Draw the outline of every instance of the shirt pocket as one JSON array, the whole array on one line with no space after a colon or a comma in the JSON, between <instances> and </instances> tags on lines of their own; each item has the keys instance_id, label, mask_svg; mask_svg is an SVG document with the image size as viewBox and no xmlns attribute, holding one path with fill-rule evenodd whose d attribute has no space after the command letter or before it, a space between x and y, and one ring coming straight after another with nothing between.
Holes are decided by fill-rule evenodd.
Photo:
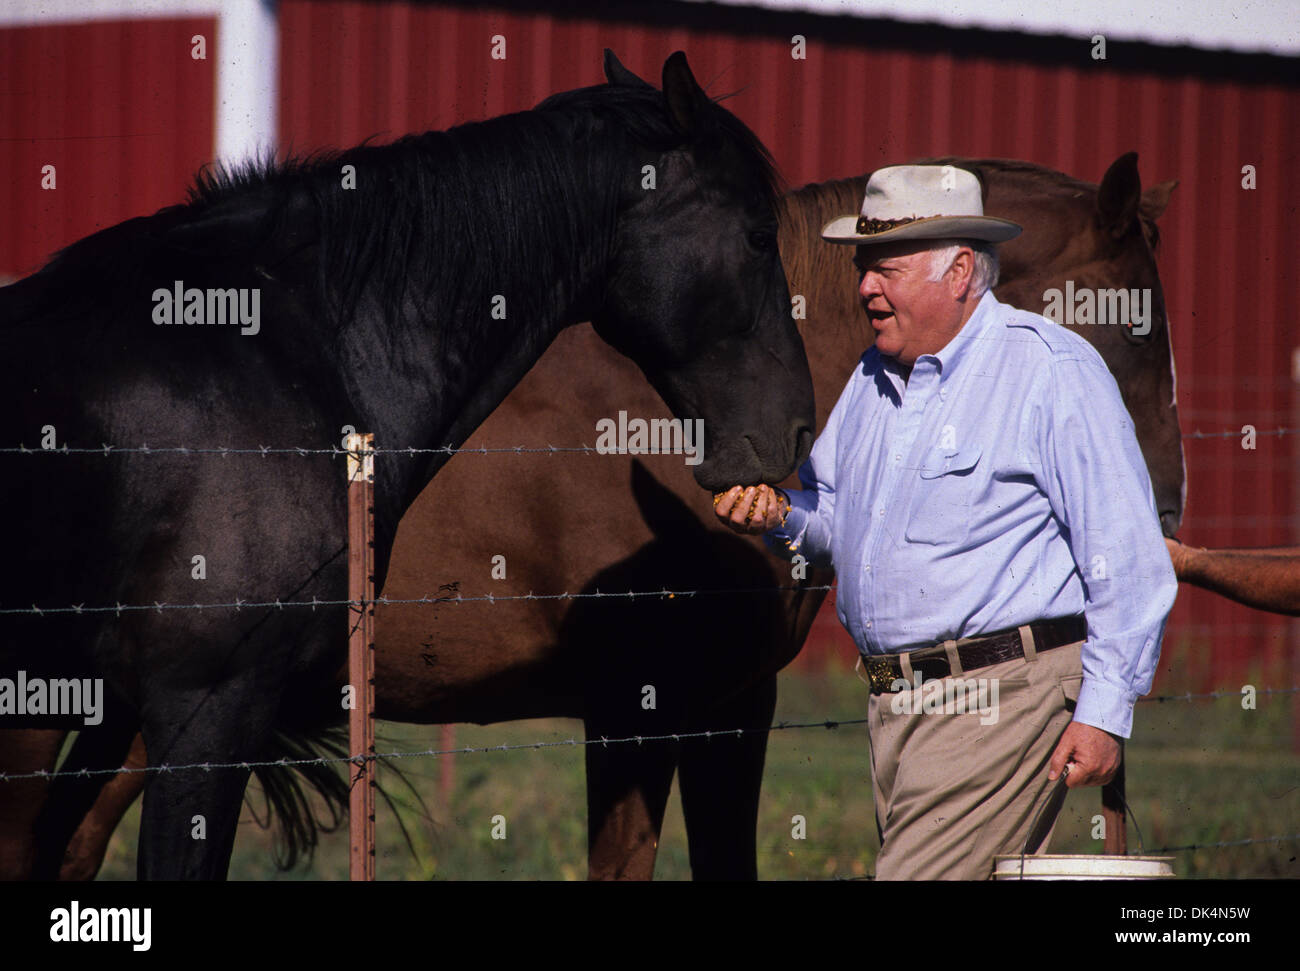
<instances>
[{"instance_id":1,"label":"shirt pocket","mask_svg":"<svg viewBox=\"0 0 1300 971\"><path fill-rule=\"evenodd\" d=\"M971 500L976 491L971 477L982 456L982 449L975 444L959 448L934 447L924 453L914 484L913 496L909 506L905 537L910 542L934 545L956 545L964 541L970 530Z\"/></svg>"}]
</instances>

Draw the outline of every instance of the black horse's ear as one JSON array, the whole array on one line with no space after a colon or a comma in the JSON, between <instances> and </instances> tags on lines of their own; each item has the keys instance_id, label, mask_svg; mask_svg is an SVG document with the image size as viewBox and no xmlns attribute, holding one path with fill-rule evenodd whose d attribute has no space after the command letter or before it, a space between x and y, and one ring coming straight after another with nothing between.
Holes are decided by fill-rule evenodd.
<instances>
[{"instance_id":1,"label":"black horse's ear","mask_svg":"<svg viewBox=\"0 0 1300 971\"><path fill-rule=\"evenodd\" d=\"M1142 195L1141 184L1137 163L1138 156L1136 152L1128 152L1121 156L1109 167L1100 184L1097 198L1098 214L1101 228L1117 239L1128 233L1136 222Z\"/></svg>"},{"instance_id":2,"label":"black horse's ear","mask_svg":"<svg viewBox=\"0 0 1300 971\"><path fill-rule=\"evenodd\" d=\"M625 67L610 49L604 49L604 72L609 84L620 86L653 88L650 84Z\"/></svg>"},{"instance_id":3,"label":"black horse's ear","mask_svg":"<svg viewBox=\"0 0 1300 971\"><path fill-rule=\"evenodd\" d=\"M663 90L668 103L670 115L676 125L682 133L691 134L696 132L704 115L704 110L709 103L708 97L698 84L690 69L683 51L675 51L665 62L663 69Z\"/></svg>"}]
</instances>

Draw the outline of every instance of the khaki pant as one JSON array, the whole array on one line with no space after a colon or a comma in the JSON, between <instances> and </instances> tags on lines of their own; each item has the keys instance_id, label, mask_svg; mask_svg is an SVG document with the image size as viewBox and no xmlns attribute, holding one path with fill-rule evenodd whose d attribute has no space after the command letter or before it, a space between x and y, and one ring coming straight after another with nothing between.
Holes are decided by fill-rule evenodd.
<instances>
[{"instance_id":1,"label":"khaki pant","mask_svg":"<svg viewBox=\"0 0 1300 971\"><path fill-rule=\"evenodd\" d=\"M926 688L870 695L869 728L874 798L882 846L876 865L876 880L990 879L996 854L1020 854L1038 811L1048 800L1053 786L1047 779L1049 759L1072 717L1082 679L1081 641L1026 658L991 665L959 675L955 679L996 679L998 687L996 714L927 712L918 710L926 697ZM1036 851L1045 854L1051 834Z\"/></svg>"}]
</instances>

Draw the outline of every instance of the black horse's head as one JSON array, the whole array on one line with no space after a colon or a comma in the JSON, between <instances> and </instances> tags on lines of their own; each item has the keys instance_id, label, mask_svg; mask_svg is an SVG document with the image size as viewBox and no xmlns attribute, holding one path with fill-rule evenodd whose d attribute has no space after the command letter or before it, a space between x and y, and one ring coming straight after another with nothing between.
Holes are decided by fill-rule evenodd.
<instances>
[{"instance_id":1,"label":"black horse's head","mask_svg":"<svg viewBox=\"0 0 1300 971\"><path fill-rule=\"evenodd\" d=\"M777 247L777 181L769 154L743 123L704 94L679 51L664 63L662 93L634 75L606 50L605 69L609 84L556 96L541 105L582 96L599 120L593 138L621 141L616 171L618 213L608 251L605 291L596 298L592 322L601 337L634 360L679 419L703 419L704 451L694 471L698 484L715 491L737 484L779 483L803 461L811 448L815 418L810 371L792 315L791 299Z\"/></svg>"}]
</instances>

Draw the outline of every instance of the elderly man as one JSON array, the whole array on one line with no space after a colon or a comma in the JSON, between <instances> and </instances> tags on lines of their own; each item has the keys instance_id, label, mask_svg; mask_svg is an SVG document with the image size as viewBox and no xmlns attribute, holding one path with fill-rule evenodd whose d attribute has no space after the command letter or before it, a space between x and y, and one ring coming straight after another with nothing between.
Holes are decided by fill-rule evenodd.
<instances>
[{"instance_id":1,"label":"elderly man","mask_svg":"<svg viewBox=\"0 0 1300 971\"><path fill-rule=\"evenodd\" d=\"M869 180L861 214L833 220L822 231L828 242L855 246L862 302L875 333L800 473L802 492L736 487L714 499L718 516L739 532L762 533L775 552L837 569L837 615L855 640L870 678L869 723L874 798L882 846L875 875L880 879L988 879L995 855L1045 852L1065 788L1105 784L1118 769L1136 698L1150 689L1163 631L1177 588L1139 446L1115 382L1097 352L1080 337L1038 315L996 301L997 243L1016 236L1020 226L984 216L977 178L951 166L896 166L878 170Z\"/></svg>"}]
</instances>

